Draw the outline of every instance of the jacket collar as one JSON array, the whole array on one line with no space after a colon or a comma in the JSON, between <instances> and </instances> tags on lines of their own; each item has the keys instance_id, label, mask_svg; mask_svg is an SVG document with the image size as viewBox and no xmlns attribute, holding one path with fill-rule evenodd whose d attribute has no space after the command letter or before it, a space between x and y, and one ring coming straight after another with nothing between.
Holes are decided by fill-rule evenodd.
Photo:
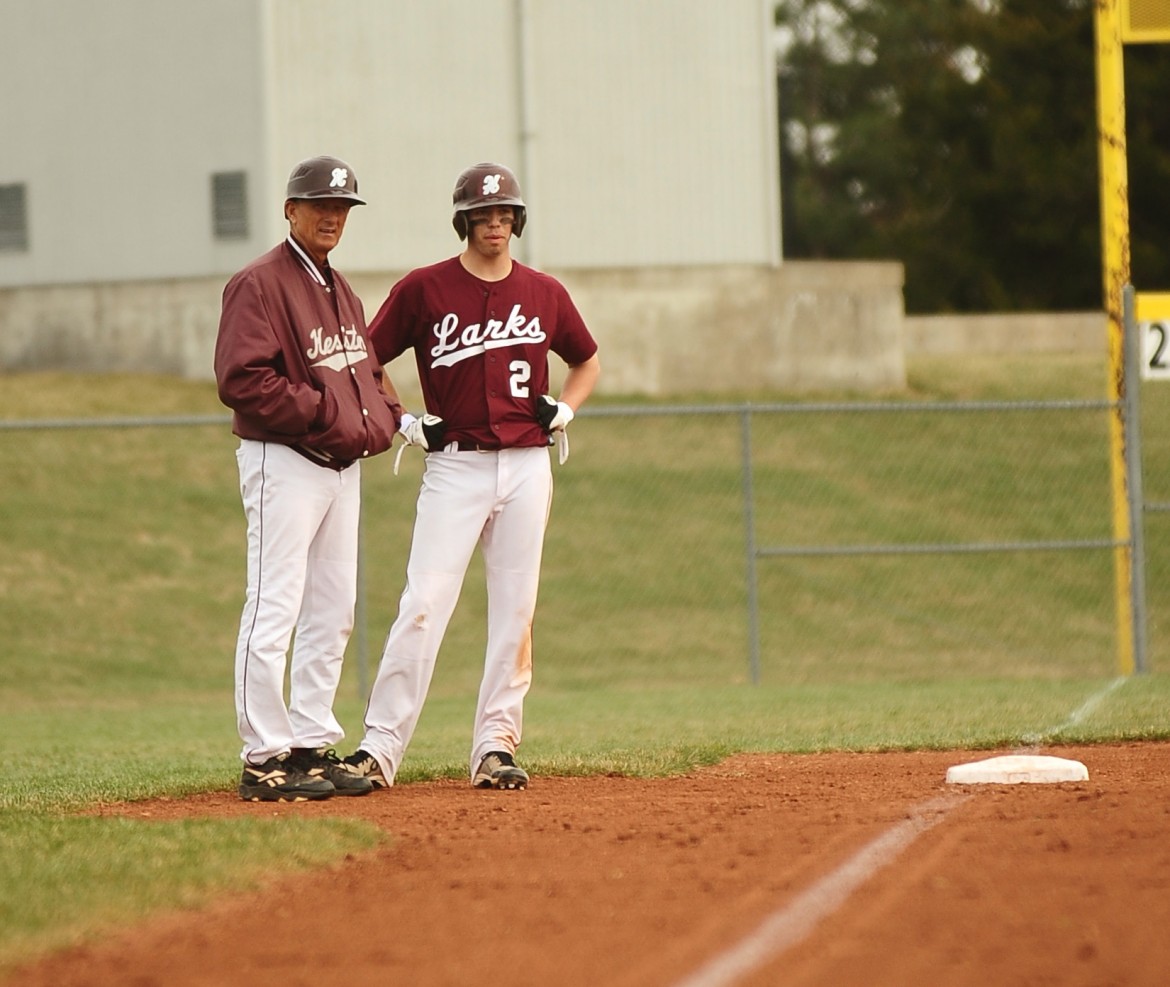
<instances>
[{"instance_id":1,"label":"jacket collar","mask_svg":"<svg viewBox=\"0 0 1170 987\"><path fill-rule=\"evenodd\" d=\"M323 286L328 286L330 282L325 273L320 270L309 256L289 233L286 241L311 277L319 284Z\"/></svg>"}]
</instances>

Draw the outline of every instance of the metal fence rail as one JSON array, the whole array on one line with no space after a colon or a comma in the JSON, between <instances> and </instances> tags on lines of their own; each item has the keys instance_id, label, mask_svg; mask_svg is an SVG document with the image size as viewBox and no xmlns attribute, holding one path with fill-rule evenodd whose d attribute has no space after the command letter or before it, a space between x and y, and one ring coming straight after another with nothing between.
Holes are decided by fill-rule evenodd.
<instances>
[{"instance_id":1,"label":"metal fence rail","mask_svg":"<svg viewBox=\"0 0 1170 987\"><path fill-rule=\"evenodd\" d=\"M15 431L64 429L109 429L155 427L182 427L212 425L230 425L232 420L229 414L210 415L141 417L128 416L90 419L71 418L12 420L0 420L0 431Z\"/></svg>"},{"instance_id":2,"label":"metal fence rail","mask_svg":"<svg viewBox=\"0 0 1170 987\"><path fill-rule=\"evenodd\" d=\"M893 413L938 414L969 414L1013 412L1022 413L1084 411L1117 412L1118 403L1106 400L1057 400L1053 401L845 402L752 404L724 406L723 411L740 413L742 420L745 536L747 569L750 669L753 682L759 683L761 658L758 560L775 558L831 558L873 556L1110 550L1128 546L1131 542L1106 539L1008 540L1000 542L952 542L930 543L817 545L760 545L756 529L755 490L752 465L752 416L764 414L889 414Z\"/></svg>"},{"instance_id":3,"label":"metal fence rail","mask_svg":"<svg viewBox=\"0 0 1170 987\"><path fill-rule=\"evenodd\" d=\"M1106 551L1133 546L1133 542L1104 537L1028 538L883 541L848 541L841 543L780 541L761 533L760 482L761 450L756 450L754 430L763 420L792 422L794 430L813 419L837 415L862 416L871 421L876 416L975 416L993 414L1040 416L1119 411L1116 403L1104 400L1011 401L900 401L785 402L606 406L597 404L582 409L578 417L585 422L637 421L653 417L672 419L671 429L655 433L669 435L674 423L722 416L738 422L739 477L749 674L753 683L761 681L761 610L759 565L765 560L881 557ZM68 418L0 421L0 431L37 430L228 427L231 415L223 414L84 419ZM359 590L355 642L358 652L359 690L367 688L366 581L364 562L359 557ZM1170 511L1170 504L1143 504L1145 511ZM679 459L686 459L685 445L676 451ZM764 521L774 521L774 509Z\"/></svg>"}]
</instances>

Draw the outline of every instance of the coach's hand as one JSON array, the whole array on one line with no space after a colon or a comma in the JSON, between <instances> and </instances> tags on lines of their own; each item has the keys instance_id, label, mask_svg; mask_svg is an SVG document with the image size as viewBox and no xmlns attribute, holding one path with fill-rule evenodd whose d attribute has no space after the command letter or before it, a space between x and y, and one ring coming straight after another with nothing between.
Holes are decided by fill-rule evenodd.
<instances>
[{"instance_id":1,"label":"coach's hand","mask_svg":"<svg viewBox=\"0 0 1170 987\"><path fill-rule=\"evenodd\" d=\"M407 444L420 446L427 452L442 446L446 430L446 423L441 417L430 414L424 414L421 418L417 418L409 413L404 413L402 417L400 432Z\"/></svg>"},{"instance_id":2,"label":"coach's hand","mask_svg":"<svg viewBox=\"0 0 1170 987\"><path fill-rule=\"evenodd\" d=\"M537 402L536 414L539 422L546 431L551 432L564 430L573 419L574 413L571 407L564 402L560 402L549 395L543 395Z\"/></svg>"}]
</instances>

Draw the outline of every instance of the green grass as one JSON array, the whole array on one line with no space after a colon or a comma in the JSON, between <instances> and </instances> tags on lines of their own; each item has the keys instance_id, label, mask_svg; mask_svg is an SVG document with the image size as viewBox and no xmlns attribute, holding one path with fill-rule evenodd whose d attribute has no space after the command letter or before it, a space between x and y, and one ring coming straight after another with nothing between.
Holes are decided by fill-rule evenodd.
<instances>
[{"instance_id":1,"label":"green grass","mask_svg":"<svg viewBox=\"0 0 1170 987\"><path fill-rule=\"evenodd\" d=\"M367 825L341 820L324 821L300 818L225 820L197 819L163 823L131 818L89 818L56 813L0 812L0 839L5 880L0 885L0 955L7 965L46 950L80 941L100 929L130 923L159 910L199 907L225 888L257 888L273 876L272 859L278 859L285 873L329 863L341 854L372 848L380 837Z\"/></svg>"},{"instance_id":2,"label":"green grass","mask_svg":"<svg viewBox=\"0 0 1170 987\"><path fill-rule=\"evenodd\" d=\"M736 414L618 417L584 414L573 424L573 456L557 475L535 636L536 681L526 709L525 765L540 773L670 775L739 752L1002 747L1031 739L1085 742L1170 738L1170 591L1170 519L1147 517L1150 672L1111 689L1118 673L1111 552L1098 550L760 558L760 684L751 685L740 420ZM231 436L223 424L178 427L0 430L0 692L7 771L0 798L0 969L163 907L192 907L223 888L254 887L275 860L290 868L318 866L387 838L362 824L267 815L162 825L142 817L92 818L77 813L96 804L235 788L239 767L232 703L232 655L244 580L244 535ZM844 411L752 416L752 461L757 544L768 547L967 543L1109 538L1107 419L1103 411L936 413L926 409L865 415ZM365 465L363 514L364 618L350 650L337 710L352 743L360 738L364 694L400 590L422 457L409 451L396 478L388 456ZM22 374L0 377L0 420L222 414L212 384L159 377ZM471 568L401 781L464 776L483 646L484 583L478 558ZM1045 356L1022 360L916 361L903 401L1099 399L1104 394L1104 360ZM1170 461L1170 398L1155 384L1143 388L1147 498L1170 500L1162 465ZM754 395L673 397L669 404L793 400L808 403L869 395Z\"/></svg>"}]
</instances>

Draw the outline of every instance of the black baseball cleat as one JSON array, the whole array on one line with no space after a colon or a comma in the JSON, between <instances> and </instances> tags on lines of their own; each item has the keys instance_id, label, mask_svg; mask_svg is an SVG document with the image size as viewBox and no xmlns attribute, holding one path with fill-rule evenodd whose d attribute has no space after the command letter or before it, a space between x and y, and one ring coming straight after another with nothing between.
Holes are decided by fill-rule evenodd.
<instances>
[{"instance_id":1,"label":"black baseball cleat","mask_svg":"<svg viewBox=\"0 0 1170 987\"><path fill-rule=\"evenodd\" d=\"M360 749L353 754L341 759L341 766L352 775L369 780L374 788L385 788L390 786L377 758L365 751Z\"/></svg>"},{"instance_id":2,"label":"black baseball cleat","mask_svg":"<svg viewBox=\"0 0 1170 987\"><path fill-rule=\"evenodd\" d=\"M309 775L288 752L270 758L259 765L245 764L238 789L241 800L256 802L296 802L328 799L335 794L335 787L327 778Z\"/></svg>"},{"instance_id":3,"label":"black baseball cleat","mask_svg":"<svg viewBox=\"0 0 1170 987\"><path fill-rule=\"evenodd\" d=\"M353 772L344 764L333 749L316 750L302 748L293 750L292 757L303 771L310 777L326 779L333 787L336 796L359 796L368 794L373 790L374 786L371 780Z\"/></svg>"},{"instance_id":4,"label":"black baseball cleat","mask_svg":"<svg viewBox=\"0 0 1170 987\"><path fill-rule=\"evenodd\" d=\"M494 751L488 753L482 758L472 781L473 786L477 788L489 788L505 790L525 790L529 780L527 773L515 763L512 754L502 751Z\"/></svg>"}]
</instances>

